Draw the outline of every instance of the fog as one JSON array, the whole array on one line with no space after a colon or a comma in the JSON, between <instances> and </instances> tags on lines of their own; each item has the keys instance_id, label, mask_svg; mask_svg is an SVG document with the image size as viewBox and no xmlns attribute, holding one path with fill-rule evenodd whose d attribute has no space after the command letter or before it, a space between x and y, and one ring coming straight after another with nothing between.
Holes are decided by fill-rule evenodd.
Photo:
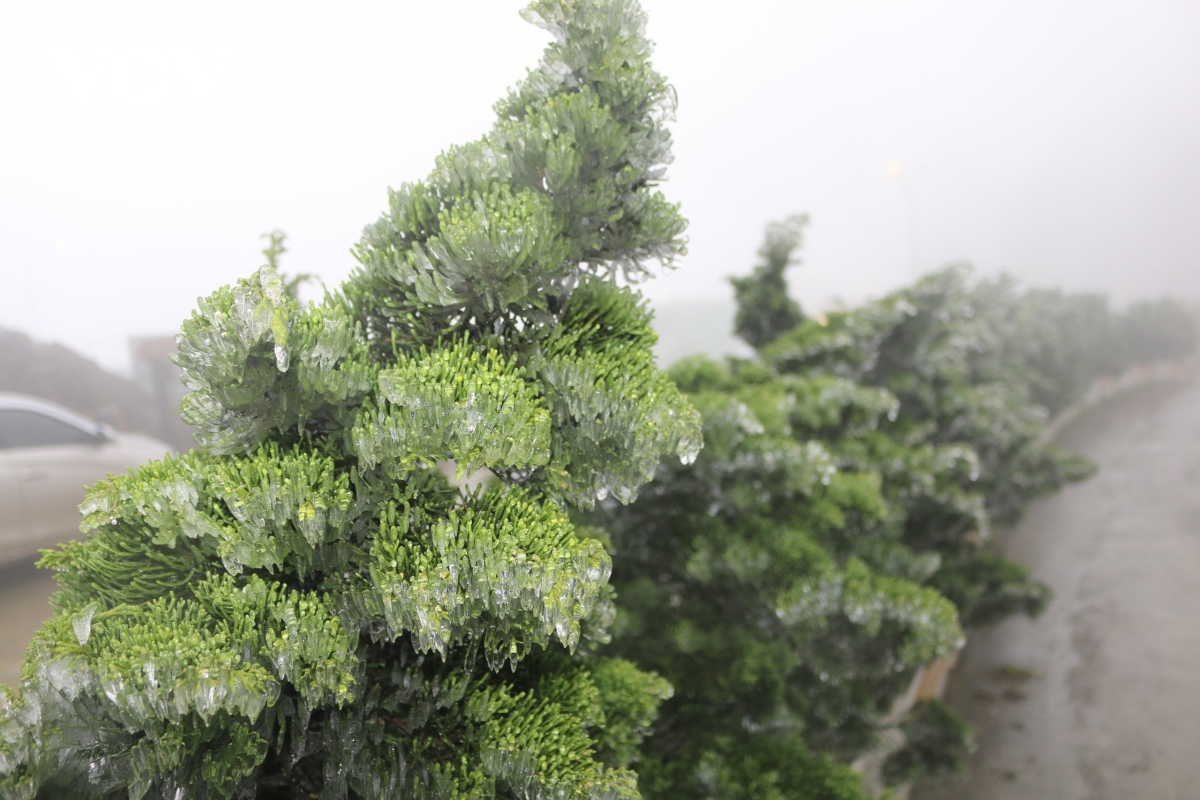
<instances>
[{"instance_id":1,"label":"fog","mask_svg":"<svg viewBox=\"0 0 1200 800\"><path fill-rule=\"evenodd\" d=\"M730 295L724 277L750 267L764 223L799 211L812 215L803 268L792 275L795 292L810 309L879 295L948 260L969 260L988 273L1006 269L1031 284L1108 292L1118 302L1166 294L1200 297L1200 6L1193 2L894 2L743 2L738 4L645 0L658 66L678 89L675 160L665 190L690 219L690 253L678 271L645 287L655 305L705 304ZM311 4L4 4L0 17L0 325L72 347L115 371L128 370L128 337L173 332L200 296L258 267L261 232L282 227L290 236L284 269L316 273L332 287L353 268L349 248L386 204L386 188L425 176L443 146L479 137L492 123L491 104L537 60L547 35L518 18L519 2Z\"/></svg>"}]
</instances>

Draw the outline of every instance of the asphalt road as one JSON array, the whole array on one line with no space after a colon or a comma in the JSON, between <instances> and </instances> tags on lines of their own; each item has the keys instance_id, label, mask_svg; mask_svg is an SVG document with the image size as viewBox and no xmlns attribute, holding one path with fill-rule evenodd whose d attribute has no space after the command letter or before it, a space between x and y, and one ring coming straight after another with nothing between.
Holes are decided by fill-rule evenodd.
<instances>
[{"instance_id":1,"label":"asphalt road","mask_svg":"<svg viewBox=\"0 0 1200 800\"><path fill-rule=\"evenodd\" d=\"M0 566L0 684L15 685L19 680L21 662L28 644L34 634L44 621L52 615L48 600L57 587L50 571L34 569L34 559L26 559L22 561Z\"/></svg>"},{"instance_id":2,"label":"asphalt road","mask_svg":"<svg viewBox=\"0 0 1200 800\"><path fill-rule=\"evenodd\" d=\"M1059 436L1061 444L1085 453L1101 466L1098 475L1036 505L1023 523L1004 537L1004 550L1054 587L1056 598L1038 620L1017 619L973 635L949 684L946 700L974 725L978 743L967 778L916 787L911 797L921 800L1117 800L1200 799L1200 382L1184 386L1152 387L1111 401L1078 420Z\"/></svg>"}]
</instances>

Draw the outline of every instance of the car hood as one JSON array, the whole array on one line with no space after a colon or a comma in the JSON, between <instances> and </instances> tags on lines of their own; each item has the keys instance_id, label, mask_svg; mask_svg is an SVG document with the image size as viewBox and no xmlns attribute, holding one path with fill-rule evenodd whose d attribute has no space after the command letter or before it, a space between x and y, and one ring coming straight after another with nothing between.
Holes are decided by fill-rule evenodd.
<instances>
[{"instance_id":1,"label":"car hood","mask_svg":"<svg viewBox=\"0 0 1200 800\"><path fill-rule=\"evenodd\" d=\"M138 464L161 458L177 451L171 445L151 437L138 434L122 432L115 432L110 430L105 433L113 444L120 449L122 453L127 453L132 457L142 456Z\"/></svg>"}]
</instances>

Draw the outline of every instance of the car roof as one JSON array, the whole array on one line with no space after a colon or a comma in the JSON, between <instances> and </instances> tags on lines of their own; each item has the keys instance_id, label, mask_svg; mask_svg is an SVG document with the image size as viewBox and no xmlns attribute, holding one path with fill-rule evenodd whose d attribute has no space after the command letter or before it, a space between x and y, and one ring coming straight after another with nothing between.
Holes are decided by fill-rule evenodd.
<instances>
[{"instance_id":1,"label":"car roof","mask_svg":"<svg viewBox=\"0 0 1200 800\"><path fill-rule=\"evenodd\" d=\"M40 413L66 423L95 435L99 434L103 431L99 424L83 416L51 402L38 398L20 394L0 392L0 410L22 410Z\"/></svg>"}]
</instances>

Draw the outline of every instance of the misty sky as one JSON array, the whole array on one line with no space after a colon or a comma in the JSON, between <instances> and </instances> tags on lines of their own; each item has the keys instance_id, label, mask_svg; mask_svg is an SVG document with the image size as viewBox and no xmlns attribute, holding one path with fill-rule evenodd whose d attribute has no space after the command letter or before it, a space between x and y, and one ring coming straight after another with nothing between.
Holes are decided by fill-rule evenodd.
<instances>
[{"instance_id":1,"label":"misty sky","mask_svg":"<svg viewBox=\"0 0 1200 800\"><path fill-rule=\"evenodd\" d=\"M949 260L970 260L987 272L1005 269L1033 284L1110 292L1117 301L1167 294L1200 297L1200 2L1056 0L714 2L645 0L658 66L679 91L675 156L665 190L690 219L690 254L680 270L645 287L656 306L726 296L725 276L749 268L765 222L802 211L812 216L802 267L791 274L795 294L811 308L882 294ZM492 124L491 105L537 60L548 36L518 17L519 2L395 2L385 3L4 3L0 14L0 326L68 345L118 372L128 369L127 337L174 332L200 296L251 272L261 263L259 234L280 227L290 235L284 269L316 273L332 287L354 266L348 249L386 205L386 188L424 177L445 145L477 138Z\"/></svg>"}]
</instances>

